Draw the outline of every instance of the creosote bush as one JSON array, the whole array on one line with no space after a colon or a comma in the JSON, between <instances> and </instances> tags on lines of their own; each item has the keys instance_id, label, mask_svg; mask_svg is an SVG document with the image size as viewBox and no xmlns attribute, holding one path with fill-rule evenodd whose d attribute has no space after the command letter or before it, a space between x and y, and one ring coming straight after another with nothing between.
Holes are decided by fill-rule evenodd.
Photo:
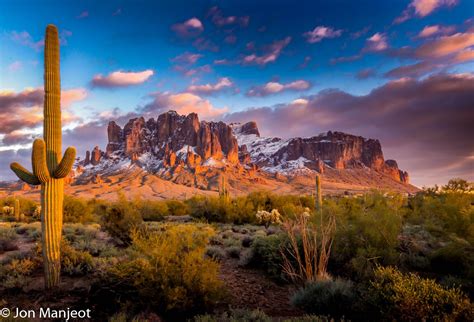
<instances>
[{"instance_id":1,"label":"creosote bush","mask_svg":"<svg viewBox=\"0 0 474 322\"><path fill-rule=\"evenodd\" d=\"M356 298L353 285L350 281L337 278L317 281L309 283L295 293L291 300L291 303L309 313L313 313L323 315L328 315L334 318L339 318L343 316L348 316L351 312L351 308Z\"/></svg>"},{"instance_id":2,"label":"creosote bush","mask_svg":"<svg viewBox=\"0 0 474 322\"><path fill-rule=\"evenodd\" d=\"M162 312L185 312L202 309L210 306L222 297L221 289L222 284L218 277L219 267L217 262L204 256L209 239L215 232L210 228L182 224L180 225L163 225L159 231L134 230L131 236L131 245L126 254L125 258L115 265L107 269L100 283L101 287L108 285L114 288L116 293L121 295L121 300L127 299L143 306L150 306Z\"/></svg>"},{"instance_id":3,"label":"creosote bush","mask_svg":"<svg viewBox=\"0 0 474 322\"><path fill-rule=\"evenodd\" d=\"M371 284L370 294L374 297L375 306L379 309L385 319L389 319L409 321L422 321L427 319L438 321L453 321L458 319L465 320L472 320L473 308L468 298L457 288L446 289L431 279L424 279L413 273L404 274L392 267L378 267L375 271L375 276Z\"/></svg>"}]
</instances>

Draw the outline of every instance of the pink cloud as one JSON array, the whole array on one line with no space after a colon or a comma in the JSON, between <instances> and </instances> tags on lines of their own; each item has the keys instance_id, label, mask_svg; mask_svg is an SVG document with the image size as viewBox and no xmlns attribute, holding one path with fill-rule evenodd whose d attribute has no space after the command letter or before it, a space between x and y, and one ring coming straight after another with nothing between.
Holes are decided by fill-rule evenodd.
<instances>
[{"instance_id":1,"label":"pink cloud","mask_svg":"<svg viewBox=\"0 0 474 322\"><path fill-rule=\"evenodd\" d=\"M219 79L217 83L213 84L197 85L192 85L187 88L187 91L192 93L206 95L214 94L215 93L229 88L233 86L234 85L232 81L228 78L224 77Z\"/></svg>"},{"instance_id":2,"label":"pink cloud","mask_svg":"<svg viewBox=\"0 0 474 322\"><path fill-rule=\"evenodd\" d=\"M191 65L196 63L199 59L203 57L203 55L194 53L184 52L186 53L184 53L173 58L173 59L170 60L175 63Z\"/></svg>"},{"instance_id":3,"label":"pink cloud","mask_svg":"<svg viewBox=\"0 0 474 322\"><path fill-rule=\"evenodd\" d=\"M141 84L148 80L154 74L153 70L145 70L140 72L129 72L117 71L113 72L106 76L104 76L101 74L95 75L91 83L95 87L106 87L110 88L117 87L124 87L128 86Z\"/></svg>"},{"instance_id":4,"label":"pink cloud","mask_svg":"<svg viewBox=\"0 0 474 322\"><path fill-rule=\"evenodd\" d=\"M363 51L375 52L382 51L388 49L388 44L386 35L383 33L376 33L370 37L366 39L366 45Z\"/></svg>"},{"instance_id":5,"label":"pink cloud","mask_svg":"<svg viewBox=\"0 0 474 322\"><path fill-rule=\"evenodd\" d=\"M28 88L20 92L8 91L0 91L0 134L7 134L16 131L35 128L41 125L44 110L43 108L44 92L43 88ZM83 100L87 97L87 91L82 88L73 88L75 89L63 90L61 93L61 104L63 108L62 113L63 125L78 119L68 108L72 103Z\"/></svg>"},{"instance_id":6,"label":"pink cloud","mask_svg":"<svg viewBox=\"0 0 474 322\"><path fill-rule=\"evenodd\" d=\"M12 72L17 71L21 69L23 65L21 61L15 61L8 66L8 70Z\"/></svg>"},{"instance_id":7,"label":"pink cloud","mask_svg":"<svg viewBox=\"0 0 474 322\"><path fill-rule=\"evenodd\" d=\"M197 48L198 50L203 51L210 51L215 52L219 51L219 46L217 45L212 41L203 37L199 37L201 38L197 38L193 43L193 46Z\"/></svg>"},{"instance_id":8,"label":"pink cloud","mask_svg":"<svg viewBox=\"0 0 474 322\"><path fill-rule=\"evenodd\" d=\"M246 94L248 96L260 97L264 97L270 95L279 93L290 90L293 91L303 91L307 90L311 87L311 83L305 80L298 80L284 84L279 82L273 81L260 86L255 86L250 89Z\"/></svg>"},{"instance_id":9,"label":"pink cloud","mask_svg":"<svg viewBox=\"0 0 474 322\"><path fill-rule=\"evenodd\" d=\"M432 36L441 34L446 35L454 32L455 30L456 29L452 26L430 25L432 26L425 26L422 31L418 34L418 38L423 38L430 37Z\"/></svg>"},{"instance_id":10,"label":"pink cloud","mask_svg":"<svg viewBox=\"0 0 474 322\"><path fill-rule=\"evenodd\" d=\"M221 10L216 6L212 7L209 11L207 15L211 17L212 21L216 26L221 27L235 25L241 25L239 26L244 27L248 26L250 20L249 16L223 16Z\"/></svg>"},{"instance_id":11,"label":"pink cloud","mask_svg":"<svg viewBox=\"0 0 474 322\"><path fill-rule=\"evenodd\" d=\"M15 31L11 31L10 38L14 41L24 46L25 46L38 50L42 47L44 46L44 39L39 40L37 41L33 40L32 36L27 32L25 31L19 32Z\"/></svg>"},{"instance_id":12,"label":"pink cloud","mask_svg":"<svg viewBox=\"0 0 474 322\"><path fill-rule=\"evenodd\" d=\"M457 63L461 63L469 61L474 60L474 49L468 49L458 52L454 59Z\"/></svg>"},{"instance_id":13,"label":"pink cloud","mask_svg":"<svg viewBox=\"0 0 474 322\"><path fill-rule=\"evenodd\" d=\"M401 23L413 17L414 16L423 17L427 16L437 9L443 7L450 7L456 5L458 2L458 0L412 0L408 7L403 11L401 15L394 20L394 23L397 24Z\"/></svg>"},{"instance_id":14,"label":"pink cloud","mask_svg":"<svg viewBox=\"0 0 474 322\"><path fill-rule=\"evenodd\" d=\"M89 12L88 11L84 11L80 13L76 18L80 19L87 18L89 16Z\"/></svg>"},{"instance_id":15,"label":"pink cloud","mask_svg":"<svg viewBox=\"0 0 474 322\"><path fill-rule=\"evenodd\" d=\"M167 92L152 93L153 101L145 106L142 110L142 112L153 114L160 113L169 110L174 110L180 114L198 113L199 117L205 119L213 119L222 115L228 111L228 107L220 108L216 107L208 100L202 98L196 94L184 92L175 94Z\"/></svg>"},{"instance_id":16,"label":"pink cloud","mask_svg":"<svg viewBox=\"0 0 474 322\"><path fill-rule=\"evenodd\" d=\"M196 75L213 72L212 71L212 69L210 65L206 64L206 65L199 66L195 68L189 68L189 66L177 65L173 66L173 69L187 77L198 76Z\"/></svg>"},{"instance_id":17,"label":"pink cloud","mask_svg":"<svg viewBox=\"0 0 474 322\"><path fill-rule=\"evenodd\" d=\"M259 55L255 53L245 56L241 62L245 65L249 65L253 64L260 65L265 65L271 62L275 62L278 58L283 50L291 41L291 37L289 36L285 38L274 42L270 45L265 47L262 54Z\"/></svg>"},{"instance_id":18,"label":"pink cloud","mask_svg":"<svg viewBox=\"0 0 474 322\"><path fill-rule=\"evenodd\" d=\"M194 37L200 34L204 29L204 28L202 23L198 18L194 17L189 19L182 23L179 23L172 25L171 29L178 35L182 37Z\"/></svg>"},{"instance_id":19,"label":"pink cloud","mask_svg":"<svg viewBox=\"0 0 474 322\"><path fill-rule=\"evenodd\" d=\"M306 39L308 43L316 43L326 38L335 38L339 37L342 33L342 30L336 30L331 27L321 26L317 26L311 31L305 32L303 35Z\"/></svg>"},{"instance_id":20,"label":"pink cloud","mask_svg":"<svg viewBox=\"0 0 474 322\"><path fill-rule=\"evenodd\" d=\"M466 33L457 33L453 35L440 37L432 41L426 43L422 45L416 50L416 54L418 57L429 58L437 58L457 53L469 47L474 46L474 32L470 32Z\"/></svg>"}]
</instances>

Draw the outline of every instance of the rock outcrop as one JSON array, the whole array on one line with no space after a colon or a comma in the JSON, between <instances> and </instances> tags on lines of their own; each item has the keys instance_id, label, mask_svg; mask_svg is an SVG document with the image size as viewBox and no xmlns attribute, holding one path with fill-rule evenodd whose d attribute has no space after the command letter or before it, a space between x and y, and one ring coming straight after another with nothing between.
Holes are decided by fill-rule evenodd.
<instances>
[{"instance_id":1,"label":"rock outcrop","mask_svg":"<svg viewBox=\"0 0 474 322\"><path fill-rule=\"evenodd\" d=\"M378 140L365 138L340 132L329 132L307 138L298 138L286 139L261 137L256 122L249 122L244 124L200 121L197 114L180 115L173 111L169 111L158 116L156 120L152 118L146 120L142 117L131 119L122 128L112 120L107 127L108 141L105 153L96 146L83 162L84 166L89 163L96 166L104 159L126 158L139 165L150 164L154 167L174 168L173 173L180 173L184 166L196 172L202 171L203 167L224 164L230 166L244 167L250 171L258 168L266 172L281 175L289 174L295 171L315 171L323 174L327 167L339 170L358 168L368 168L386 175L399 182L409 183L408 173L399 169L395 160L384 160L381 144Z\"/></svg>"}]
</instances>

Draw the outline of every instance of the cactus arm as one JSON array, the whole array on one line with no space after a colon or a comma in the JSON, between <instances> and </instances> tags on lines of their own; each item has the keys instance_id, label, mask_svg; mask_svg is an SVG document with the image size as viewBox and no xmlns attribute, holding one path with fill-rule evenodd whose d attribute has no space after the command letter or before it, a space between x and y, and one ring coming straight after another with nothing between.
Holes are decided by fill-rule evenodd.
<instances>
[{"instance_id":1,"label":"cactus arm","mask_svg":"<svg viewBox=\"0 0 474 322\"><path fill-rule=\"evenodd\" d=\"M42 184L46 182L50 179L50 174L47 166L46 159L46 146L44 140L40 139L36 139L33 144L32 159L32 164L33 172Z\"/></svg>"},{"instance_id":2,"label":"cactus arm","mask_svg":"<svg viewBox=\"0 0 474 322\"><path fill-rule=\"evenodd\" d=\"M53 177L58 179L63 178L65 178L70 172L74 163L76 155L76 149L73 147L68 147L65 152L63 157L60 163L54 172Z\"/></svg>"},{"instance_id":3,"label":"cactus arm","mask_svg":"<svg viewBox=\"0 0 474 322\"><path fill-rule=\"evenodd\" d=\"M37 185L41 184L41 183L37 177L32 173L16 162L12 162L10 166L11 170L18 176L18 178L27 183L33 185Z\"/></svg>"}]
</instances>

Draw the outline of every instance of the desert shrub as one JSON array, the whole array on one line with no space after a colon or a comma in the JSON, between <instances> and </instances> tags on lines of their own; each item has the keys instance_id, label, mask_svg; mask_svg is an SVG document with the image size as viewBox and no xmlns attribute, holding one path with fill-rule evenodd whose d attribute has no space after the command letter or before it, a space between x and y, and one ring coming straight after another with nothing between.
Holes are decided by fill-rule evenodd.
<instances>
[{"instance_id":1,"label":"desert shrub","mask_svg":"<svg viewBox=\"0 0 474 322\"><path fill-rule=\"evenodd\" d=\"M373 269L377 264L388 265L393 265L397 263L399 255L397 248L399 244L398 236L402 227L404 197L397 195L384 195L376 192L372 192L360 197L324 200L324 212L331 212L336 214L337 225L329 269L339 273L348 275L353 278L361 279L368 278L373 274Z\"/></svg>"},{"instance_id":2,"label":"desert shrub","mask_svg":"<svg viewBox=\"0 0 474 322\"><path fill-rule=\"evenodd\" d=\"M168 209L168 214L174 216L180 216L189 215L189 209L187 204L182 201L178 200L166 200L166 204Z\"/></svg>"},{"instance_id":3,"label":"desert shrub","mask_svg":"<svg viewBox=\"0 0 474 322\"><path fill-rule=\"evenodd\" d=\"M224 198L197 196L187 201L187 204L192 217L209 222L229 222L230 212L229 202Z\"/></svg>"},{"instance_id":4,"label":"desert shrub","mask_svg":"<svg viewBox=\"0 0 474 322\"><path fill-rule=\"evenodd\" d=\"M215 260L220 261L226 258L227 256L226 252L221 247L217 246L211 246L208 246L206 250L206 256Z\"/></svg>"},{"instance_id":5,"label":"desert shrub","mask_svg":"<svg viewBox=\"0 0 474 322\"><path fill-rule=\"evenodd\" d=\"M273 209L271 210L273 211L269 212L262 210L257 211L256 215L256 222L259 224L263 224L267 228L272 224L280 224L282 223L281 219L281 215L277 209Z\"/></svg>"},{"instance_id":6,"label":"desert shrub","mask_svg":"<svg viewBox=\"0 0 474 322\"><path fill-rule=\"evenodd\" d=\"M90 222L94 221L94 217L93 217L91 209L86 201L80 198L71 197L66 195L64 198L63 209L64 222L69 223L81 223Z\"/></svg>"},{"instance_id":7,"label":"desert shrub","mask_svg":"<svg viewBox=\"0 0 474 322\"><path fill-rule=\"evenodd\" d=\"M117 240L121 243L128 245L131 241L131 230L138 227L142 224L142 219L137 209L133 205L133 204L126 200L124 195L120 195L118 201L112 203L107 207L105 215L102 218L102 226L109 234L109 235Z\"/></svg>"},{"instance_id":8,"label":"desert shrub","mask_svg":"<svg viewBox=\"0 0 474 322\"><path fill-rule=\"evenodd\" d=\"M0 284L3 288L7 289L16 288L21 288L26 285L30 280L29 276L33 273L33 271L39 267L39 262L29 258L24 258L22 259L13 259L6 263L0 266Z\"/></svg>"},{"instance_id":9,"label":"desert shrub","mask_svg":"<svg viewBox=\"0 0 474 322\"><path fill-rule=\"evenodd\" d=\"M454 242L434 251L429 257L431 268L434 272L445 275L455 275L468 276L474 279L474 251L471 246L464 244Z\"/></svg>"},{"instance_id":10,"label":"desert shrub","mask_svg":"<svg viewBox=\"0 0 474 322\"><path fill-rule=\"evenodd\" d=\"M18 237L16 232L14 228L8 227L0 227L0 253L4 253L2 252L17 250L18 248L16 244L17 238Z\"/></svg>"},{"instance_id":11,"label":"desert shrub","mask_svg":"<svg viewBox=\"0 0 474 322\"><path fill-rule=\"evenodd\" d=\"M272 318L266 315L263 311L258 309L256 310L252 310L234 309L229 312L225 312L220 314L214 315L199 315L194 317L194 322L238 322L236 321L245 322L271 322Z\"/></svg>"},{"instance_id":12,"label":"desert shrub","mask_svg":"<svg viewBox=\"0 0 474 322\"><path fill-rule=\"evenodd\" d=\"M332 316L331 317L339 318L351 313L351 307L355 299L355 294L352 282L341 279L330 279L326 280L322 280L309 283L295 293L290 302L295 306L309 313L313 313Z\"/></svg>"},{"instance_id":13,"label":"desert shrub","mask_svg":"<svg viewBox=\"0 0 474 322\"><path fill-rule=\"evenodd\" d=\"M72 276L81 276L87 274L93 270L93 258L88 252L84 251L80 251L75 249L65 241L63 240L61 244L61 269L62 273Z\"/></svg>"},{"instance_id":14,"label":"desert shrub","mask_svg":"<svg viewBox=\"0 0 474 322\"><path fill-rule=\"evenodd\" d=\"M474 242L474 194L452 187L449 184L441 190L426 190L409 199L407 210L407 220L412 223L418 224L422 224L431 232L441 236L447 236L452 233L463 239L468 240L472 245Z\"/></svg>"},{"instance_id":15,"label":"desert shrub","mask_svg":"<svg viewBox=\"0 0 474 322\"><path fill-rule=\"evenodd\" d=\"M169 215L169 209L167 203L163 201L156 201L148 200L146 201L142 201L138 202L137 206L138 210L142 217L144 221L159 221L163 220L165 216Z\"/></svg>"},{"instance_id":16,"label":"desert shrub","mask_svg":"<svg viewBox=\"0 0 474 322\"><path fill-rule=\"evenodd\" d=\"M463 319L472 320L473 316L469 316L472 312L472 307L468 298L457 288L446 289L439 285L434 280L421 278L417 275L413 273L404 274L392 267L378 267L375 271L375 275L371 285L371 293L373 297L374 304L380 311L385 320L421 321L429 319L437 321Z\"/></svg>"},{"instance_id":17,"label":"desert shrub","mask_svg":"<svg viewBox=\"0 0 474 322\"><path fill-rule=\"evenodd\" d=\"M145 231L134 231L131 236L132 243L124 259L107 269L100 284L108 286L121 295L122 299L126 297L138 304L145 306L150 306L162 312L189 312L207 307L211 305L221 297L221 282L218 277L219 266L215 261L204 256L210 236L214 233L212 229L182 224L184 225L163 225L162 230L153 232Z\"/></svg>"},{"instance_id":18,"label":"desert shrub","mask_svg":"<svg viewBox=\"0 0 474 322\"><path fill-rule=\"evenodd\" d=\"M237 258L237 260L240 256L241 251L241 247L239 246L232 246L226 249L226 251L227 255L232 258Z\"/></svg>"},{"instance_id":19,"label":"desert shrub","mask_svg":"<svg viewBox=\"0 0 474 322\"><path fill-rule=\"evenodd\" d=\"M2 211L3 207L7 206L9 207L13 207L15 202L15 198L19 200L20 204L21 213L28 217L32 217L36 208L38 204L34 201L29 199L17 196L15 197L8 197L0 199L0 212Z\"/></svg>"},{"instance_id":20,"label":"desert shrub","mask_svg":"<svg viewBox=\"0 0 474 322\"><path fill-rule=\"evenodd\" d=\"M251 256L248 260L248 265L262 269L272 278L279 279L283 279L282 272L283 258L281 252L282 247L288 243L287 237L283 234L276 234L265 237L259 237L254 240L251 247L252 251Z\"/></svg>"}]
</instances>

